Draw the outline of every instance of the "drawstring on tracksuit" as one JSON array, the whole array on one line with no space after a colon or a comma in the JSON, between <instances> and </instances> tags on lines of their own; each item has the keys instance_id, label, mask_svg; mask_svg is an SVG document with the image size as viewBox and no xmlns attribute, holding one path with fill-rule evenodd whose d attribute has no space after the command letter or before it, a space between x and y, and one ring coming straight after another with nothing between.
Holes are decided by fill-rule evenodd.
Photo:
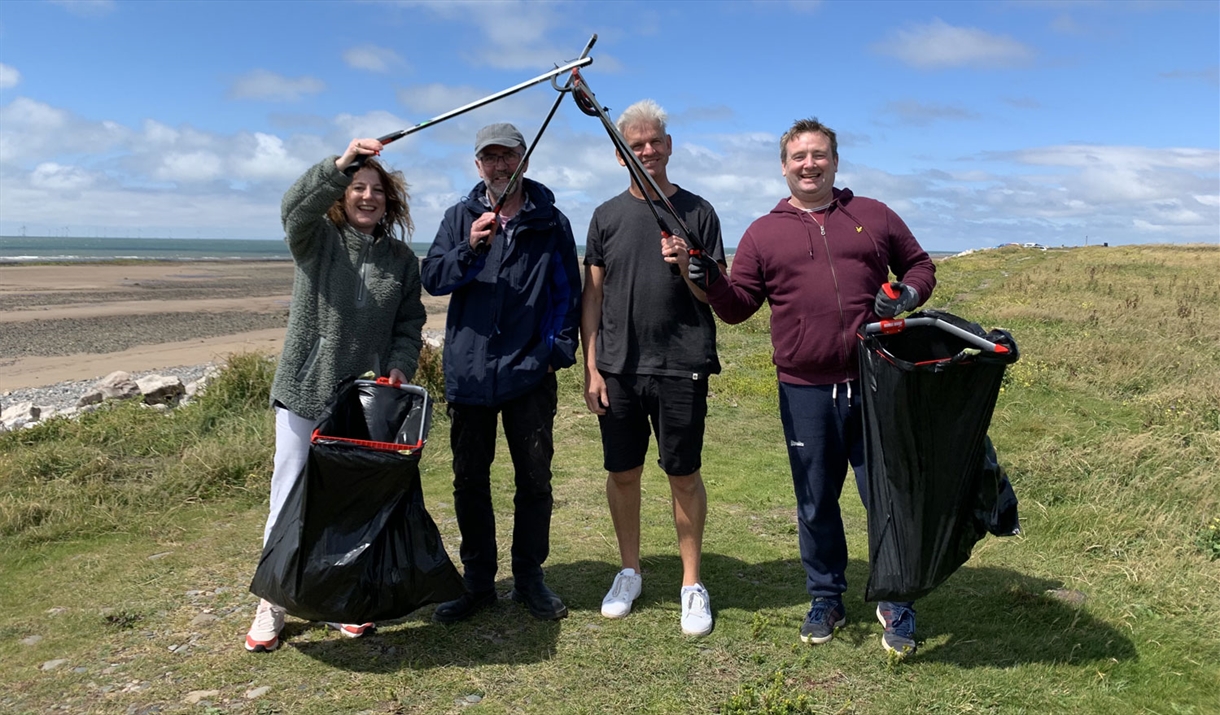
<instances>
[{"instance_id":1,"label":"drawstring on tracksuit","mask_svg":"<svg viewBox=\"0 0 1220 715\"><path fill-rule=\"evenodd\" d=\"M850 408L852 395L851 389L851 385L850 381L842 384L846 385L847 391L847 397L848 405ZM837 400L837 389L840 384L834 384L832 387L832 400Z\"/></svg>"}]
</instances>

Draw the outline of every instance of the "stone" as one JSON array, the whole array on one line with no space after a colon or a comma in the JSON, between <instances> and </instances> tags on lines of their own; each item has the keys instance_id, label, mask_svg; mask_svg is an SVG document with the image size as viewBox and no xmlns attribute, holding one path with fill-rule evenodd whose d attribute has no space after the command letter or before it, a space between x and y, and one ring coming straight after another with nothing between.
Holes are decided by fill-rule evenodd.
<instances>
[{"instance_id":1,"label":"stone","mask_svg":"<svg viewBox=\"0 0 1220 715\"><path fill-rule=\"evenodd\" d=\"M126 371L115 371L98 381L89 392L85 393L78 401L77 406L80 407L91 404L96 404L105 400L120 399L130 399L141 394L140 388Z\"/></svg>"},{"instance_id":2,"label":"stone","mask_svg":"<svg viewBox=\"0 0 1220 715\"><path fill-rule=\"evenodd\" d=\"M256 699L266 694L271 690L270 686L262 686L245 691L244 698L251 700Z\"/></svg>"},{"instance_id":3,"label":"stone","mask_svg":"<svg viewBox=\"0 0 1220 715\"><path fill-rule=\"evenodd\" d=\"M68 659L54 659L45 662L40 666L40 670L45 671L52 671L68 663Z\"/></svg>"},{"instance_id":4,"label":"stone","mask_svg":"<svg viewBox=\"0 0 1220 715\"><path fill-rule=\"evenodd\" d=\"M185 703L194 705L205 699L218 697L220 694L220 690L197 690L189 692L183 699L184 704Z\"/></svg>"},{"instance_id":5,"label":"stone","mask_svg":"<svg viewBox=\"0 0 1220 715\"><path fill-rule=\"evenodd\" d=\"M148 560L160 560L172 554L174 552L160 552L147 557Z\"/></svg>"},{"instance_id":6,"label":"stone","mask_svg":"<svg viewBox=\"0 0 1220 715\"><path fill-rule=\"evenodd\" d=\"M219 620L219 617L211 613L201 613L191 620L189 626L203 626L212 624Z\"/></svg>"},{"instance_id":7,"label":"stone","mask_svg":"<svg viewBox=\"0 0 1220 715\"><path fill-rule=\"evenodd\" d=\"M173 376L149 375L136 381L137 386L146 404L155 405L168 405L176 403L182 396L186 394L186 390L180 378Z\"/></svg>"},{"instance_id":8,"label":"stone","mask_svg":"<svg viewBox=\"0 0 1220 715\"><path fill-rule=\"evenodd\" d=\"M1059 589L1050 589L1046 591L1046 595L1054 599L1072 606L1078 607L1084 604L1088 595L1078 590L1070 589Z\"/></svg>"},{"instance_id":9,"label":"stone","mask_svg":"<svg viewBox=\"0 0 1220 715\"><path fill-rule=\"evenodd\" d=\"M0 411L0 422L7 431L15 431L40 420L42 409L31 402L20 402L12 405Z\"/></svg>"},{"instance_id":10,"label":"stone","mask_svg":"<svg viewBox=\"0 0 1220 715\"><path fill-rule=\"evenodd\" d=\"M41 635L32 635L27 637L20 640L21 644L29 646L34 645L38 643L44 639Z\"/></svg>"}]
</instances>

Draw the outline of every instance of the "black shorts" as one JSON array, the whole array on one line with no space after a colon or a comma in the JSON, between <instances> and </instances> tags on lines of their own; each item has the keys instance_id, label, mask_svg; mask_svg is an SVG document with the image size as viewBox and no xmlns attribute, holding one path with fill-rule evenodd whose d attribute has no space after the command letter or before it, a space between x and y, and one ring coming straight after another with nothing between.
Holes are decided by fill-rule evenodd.
<instances>
[{"instance_id":1,"label":"black shorts","mask_svg":"<svg viewBox=\"0 0 1220 715\"><path fill-rule=\"evenodd\" d=\"M687 476L700 470L707 404L707 377L701 374L699 378L645 375L621 375L601 373L605 380L609 404L605 415L599 416L604 456L604 468L610 472L625 472L643 465L649 443L649 421L657 439L659 455L658 464L668 476Z\"/></svg>"}]
</instances>

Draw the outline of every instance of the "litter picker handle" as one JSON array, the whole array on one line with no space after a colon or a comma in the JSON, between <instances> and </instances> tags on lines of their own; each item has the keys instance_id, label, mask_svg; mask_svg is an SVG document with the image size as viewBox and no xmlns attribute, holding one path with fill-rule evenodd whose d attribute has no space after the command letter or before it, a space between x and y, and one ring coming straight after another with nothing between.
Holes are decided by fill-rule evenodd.
<instances>
[{"instance_id":1,"label":"litter picker handle","mask_svg":"<svg viewBox=\"0 0 1220 715\"><path fill-rule=\"evenodd\" d=\"M396 131L378 138L383 145L391 143L408 135L516 93L529 87L557 76L591 64L594 60L586 55L578 59L556 68L534 78L442 114L411 127ZM367 155L361 155L347 167L347 173L353 174L363 165Z\"/></svg>"},{"instance_id":2,"label":"litter picker handle","mask_svg":"<svg viewBox=\"0 0 1220 715\"><path fill-rule=\"evenodd\" d=\"M864 334L869 335L879 333L888 335L902 332L906 327L927 326L936 327L957 337L985 351L1000 354L1006 354L1010 352L1007 346L992 342L941 319L932 317L917 317L903 319L885 320L866 324L863 328Z\"/></svg>"},{"instance_id":3,"label":"litter picker handle","mask_svg":"<svg viewBox=\"0 0 1220 715\"><path fill-rule=\"evenodd\" d=\"M895 301L900 295L899 291L895 288L893 283L887 281L882 288L888 298Z\"/></svg>"}]
</instances>

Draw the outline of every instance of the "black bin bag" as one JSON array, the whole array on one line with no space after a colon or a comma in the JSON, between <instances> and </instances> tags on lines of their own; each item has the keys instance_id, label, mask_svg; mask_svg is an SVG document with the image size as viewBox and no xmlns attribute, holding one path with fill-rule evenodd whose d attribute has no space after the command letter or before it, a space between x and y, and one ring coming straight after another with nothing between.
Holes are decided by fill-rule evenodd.
<instances>
[{"instance_id":1,"label":"black bin bag","mask_svg":"<svg viewBox=\"0 0 1220 715\"><path fill-rule=\"evenodd\" d=\"M1002 330L984 331L980 326L945 312L926 310L902 319L864 325L858 333L866 455L870 572L865 594L867 600L913 601L929 593L968 560L974 544L988 532L1004 535L1019 533L1016 498L986 436L1006 366L1019 359L1017 346L1011 335Z\"/></svg>"},{"instance_id":2,"label":"black bin bag","mask_svg":"<svg viewBox=\"0 0 1220 715\"><path fill-rule=\"evenodd\" d=\"M438 529L424 506L418 465L431 419L431 404L423 387L391 383L383 378L376 381L352 379L341 383L314 427L307 464L283 506L262 553L250 591L306 620L356 623L401 618L423 605L454 599L464 592L462 580L443 547Z\"/></svg>"}]
</instances>

